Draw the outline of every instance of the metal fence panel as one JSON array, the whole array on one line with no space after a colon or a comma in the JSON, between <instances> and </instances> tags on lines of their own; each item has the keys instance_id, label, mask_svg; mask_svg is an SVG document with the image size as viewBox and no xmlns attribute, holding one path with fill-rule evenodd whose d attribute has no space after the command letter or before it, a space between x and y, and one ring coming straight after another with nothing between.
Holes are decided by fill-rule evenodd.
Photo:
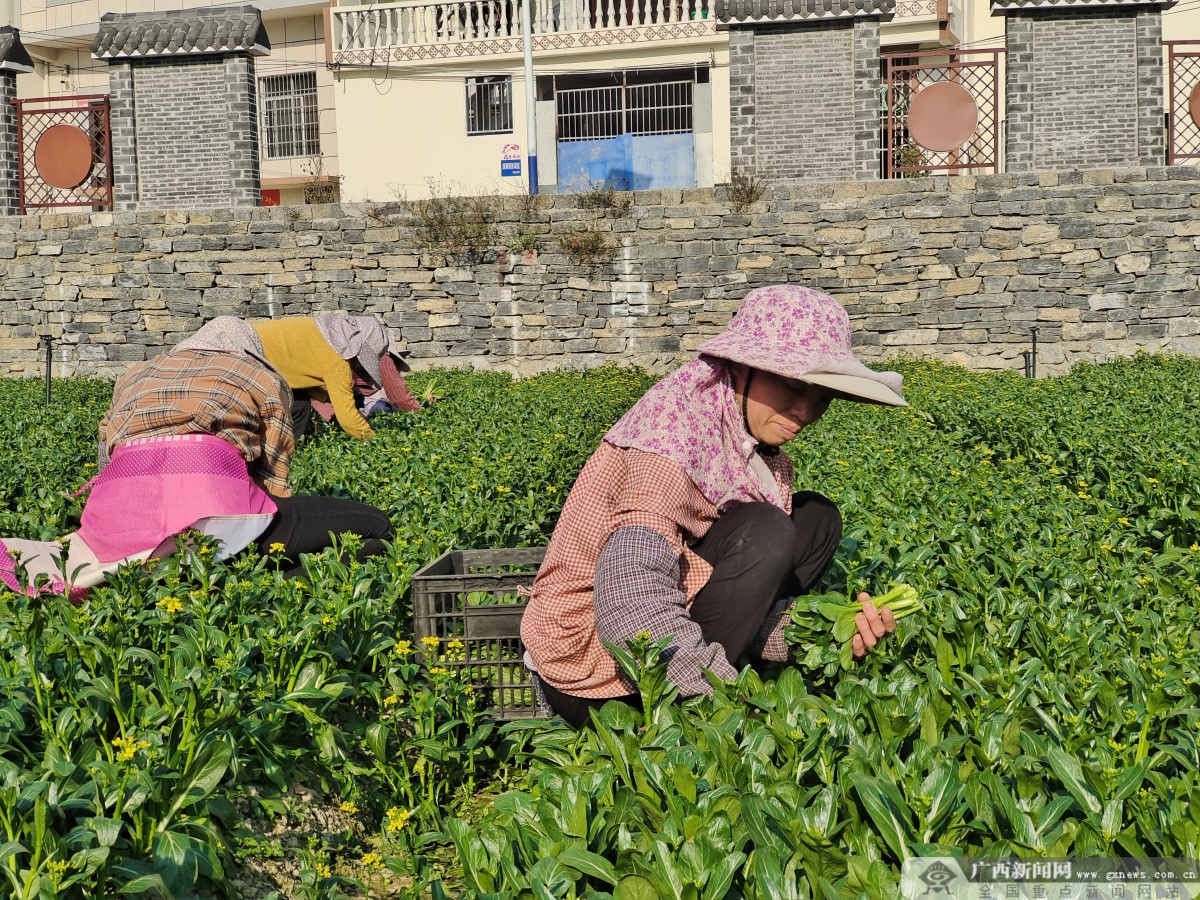
<instances>
[{"instance_id":1,"label":"metal fence panel","mask_svg":"<svg viewBox=\"0 0 1200 900\"><path fill-rule=\"evenodd\" d=\"M575 141L617 137L628 134L641 136L690 133L693 129L693 81L673 81L642 84L559 89L555 92L559 141Z\"/></svg>"},{"instance_id":2,"label":"metal fence panel","mask_svg":"<svg viewBox=\"0 0 1200 900\"><path fill-rule=\"evenodd\" d=\"M881 114L882 147L881 174L884 178L914 177L929 173L967 171L982 174L999 172L1001 168L999 138L999 85L1004 49L993 48L969 51L947 50L886 55L882 58L884 81ZM943 82L953 83L963 88L973 101L977 116L976 129L960 145L950 150L931 150L915 140L908 127L908 111L915 97L928 86Z\"/></svg>"},{"instance_id":3,"label":"metal fence panel","mask_svg":"<svg viewBox=\"0 0 1200 900\"><path fill-rule=\"evenodd\" d=\"M1168 51L1168 165L1193 164L1200 159L1200 41L1165 41Z\"/></svg>"},{"instance_id":4,"label":"metal fence panel","mask_svg":"<svg viewBox=\"0 0 1200 900\"><path fill-rule=\"evenodd\" d=\"M19 213L40 209L67 208L84 208L94 211L108 211L113 208L109 97L105 95L73 95L49 98L17 99L17 136L20 155L19 178Z\"/></svg>"}]
</instances>

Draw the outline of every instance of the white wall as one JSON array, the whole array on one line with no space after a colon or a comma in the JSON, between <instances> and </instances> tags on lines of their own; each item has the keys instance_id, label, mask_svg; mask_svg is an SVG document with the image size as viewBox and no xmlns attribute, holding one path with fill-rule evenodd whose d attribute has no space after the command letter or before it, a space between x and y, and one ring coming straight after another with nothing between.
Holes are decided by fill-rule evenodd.
<instances>
[{"instance_id":1,"label":"white wall","mask_svg":"<svg viewBox=\"0 0 1200 900\"><path fill-rule=\"evenodd\" d=\"M524 161L521 178L500 176L500 159L506 144L520 144L522 159L526 151L525 88L523 67L519 58L500 62L402 69L394 71L341 69L335 89L340 136L340 162L343 175L343 198L353 202L365 200L421 199L430 195L430 183L457 194L524 193L527 189ZM639 53L627 49L619 56L603 54L535 62L536 75L613 71L623 69L710 64L709 49L676 48L672 51L660 48ZM513 130L507 134L467 136L465 78L477 76L506 74L512 76ZM711 71L713 103L714 168L718 176L729 169L728 51L724 46L714 51L717 64ZM552 149L541 147L540 159Z\"/></svg>"}]
</instances>

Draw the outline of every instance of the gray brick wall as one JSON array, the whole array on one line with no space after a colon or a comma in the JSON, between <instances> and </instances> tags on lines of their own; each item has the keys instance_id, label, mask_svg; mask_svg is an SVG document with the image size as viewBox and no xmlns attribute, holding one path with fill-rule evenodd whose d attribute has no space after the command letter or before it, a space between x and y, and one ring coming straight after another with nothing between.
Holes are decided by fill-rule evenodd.
<instances>
[{"instance_id":1,"label":"gray brick wall","mask_svg":"<svg viewBox=\"0 0 1200 900\"><path fill-rule=\"evenodd\" d=\"M17 96L16 85L16 73L4 71L0 73L0 215L15 215L19 208L19 149L17 141L17 109L13 102Z\"/></svg>"},{"instance_id":2,"label":"gray brick wall","mask_svg":"<svg viewBox=\"0 0 1200 900\"><path fill-rule=\"evenodd\" d=\"M1162 86L1161 12L1156 8L1123 7L1108 9L1087 8L1025 11L1009 10L1006 14L1006 139L1005 164L1008 171L1051 171L1067 167L1100 167L1162 164L1165 151Z\"/></svg>"},{"instance_id":3,"label":"gray brick wall","mask_svg":"<svg viewBox=\"0 0 1200 900\"><path fill-rule=\"evenodd\" d=\"M859 68L854 51L859 31L851 18L828 21L731 29L731 37L744 30L754 32L750 44L752 81L745 83L745 59L739 59L738 84L731 84L731 114L739 116L732 126L739 141L735 166L747 157L752 158L752 168L782 181L832 181L855 178L861 165L859 143L866 139L857 113ZM739 132L748 126L744 109L750 97L749 137ZM878 83L878 55L876 46L874 84Z\"/></svg>"},{"instance_id":4,"label":"gray brick wall","mask_svg":"<svg viewBox=\"0 0 1200 900\"><path fill-rule=\"evenodd\" d=\"M230 132L226 96L227 85L224 60L218 56L195 59L177 58L137 63L134 78L134 96L137 144L138 206L143 209L229 206L232 198L231 164L228 141L223 138Z\"/></svg>"},{"instance_id":5,"label":"gray brick wall","mask_svg":"<svg viewBox=\"0 0 1200 900\"><path fill-rule=\"evenodd\" d=\"M179 57L114 63L110 69L114 198L114 209L121 210L254 206L258 203L261 181L258 147L257 97L254 58L242 55Z\"/></svg>"},{"instance_id":6,"label":"gray brick wall","mask_svg":"<svg viewBox=\"0 0 1200 900\"><path fill-rule=\"evenodd\" d=\"M880 95L882 84L880 65L880 26L878 18L854 19L853 32L854 75L854 158L853 177L859 180L872 180L880 177L881 162L880 125Z\"/></svg>"},{"instance_id":7,"label":"gray brick wall","mask_svg":"<svg viewBox=\"0 0 1200 900\"><path fill-rule=\"evenodd\" d=\"M231 55L224 58L224 68L226 111L229 133L228 163L230 175L229 204L236 206L255 206L259 201L261 183L255 58L244 55Z\"/></svg>"},{"instance_id":8,"label":"gray brick wall","mask_svg":"<svg viewBox=\"0 0 1200 900\"><path fill-rule=\"evenodd\" d=\"M1166 163L1166 130L1164 126L1165 107L1164 60L1161 7L1139 7L1135 22L1138 116L1138 165L1154 166Z\"/></svg>"},{"instance_id":9,"label":"gray brick wall","mask_svg":"<svg viewBox=\"0 0 1200 900\"><path fill-rule=\"evenodd\" d=\"M1155 167L774 186L769 198L734 214L722 188L640 192L628 217L577 209L572 195L545 196L532 224L523 222L520 204L489 200L503 237L532 227L544 248L529 258L494 254L478 261L451 259L420 248L417 211L401 204L64 214L0 218L0 372L39 375L37 334L55 335L56 374L119 374L134 362L176 342L214 316L275 317L335 309L379 314L409 350L416 366L459 364L529 373L555 367L617 361L661 369L691 355L702 341L725 325L747 291L758 284L804 282L836 295L850 312L858 351L868 359L908 353L956 361L971 368L1020 370L1031 324L1039 325L1039 372L1061 372L1072 363L1150 350L1200 355L1200 167ZM616 250L613 263L579 266L559 249L561 231L583 225L603 232Z\"/></svg>"}]
</instances>

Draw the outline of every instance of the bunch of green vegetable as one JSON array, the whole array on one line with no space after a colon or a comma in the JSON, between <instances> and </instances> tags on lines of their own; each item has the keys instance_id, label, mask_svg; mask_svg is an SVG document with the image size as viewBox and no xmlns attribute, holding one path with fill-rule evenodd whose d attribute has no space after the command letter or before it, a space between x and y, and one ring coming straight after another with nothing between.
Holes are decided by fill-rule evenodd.
<instances>
[{"instance_id":1,"label":"bunch of green vegetable","mask_svg":"<svg viewBox=\"0 0 1200 900\"><path fill-rule=\"evenodd\" d=\"M848 669L853 659L853 636L858 630L855 617L863 610L863 604L838 593L826 593L798 597L791 611L792 623L785 628L784 635L786 640L797 648L794 655L801 664L812 669L824 668L827 675L832 675L839 668ZM871 598L880 613L885 609L890 609L897 621L923 609L916 591L911 585L898 584L882 595Z\"/></svg>"}]
</instances>

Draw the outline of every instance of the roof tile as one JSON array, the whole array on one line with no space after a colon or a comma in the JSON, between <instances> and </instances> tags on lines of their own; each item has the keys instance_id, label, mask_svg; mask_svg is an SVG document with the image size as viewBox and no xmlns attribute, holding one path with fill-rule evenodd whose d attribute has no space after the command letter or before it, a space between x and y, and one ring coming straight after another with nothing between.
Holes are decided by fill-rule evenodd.
<instances>
[{"instance_id":1,"label":"roof tile","mask_svg":"<svg viewBox=\"0 0 1200 900\"><path fill-rule=\"evenodd\" d=\"M242 53L264 55L270 51L270 42L257 7L247 5L188 9L167 13L107 13L102 18L91 48L92 57L111 61L165 56Z\"/></svg>"}]
</instances>

